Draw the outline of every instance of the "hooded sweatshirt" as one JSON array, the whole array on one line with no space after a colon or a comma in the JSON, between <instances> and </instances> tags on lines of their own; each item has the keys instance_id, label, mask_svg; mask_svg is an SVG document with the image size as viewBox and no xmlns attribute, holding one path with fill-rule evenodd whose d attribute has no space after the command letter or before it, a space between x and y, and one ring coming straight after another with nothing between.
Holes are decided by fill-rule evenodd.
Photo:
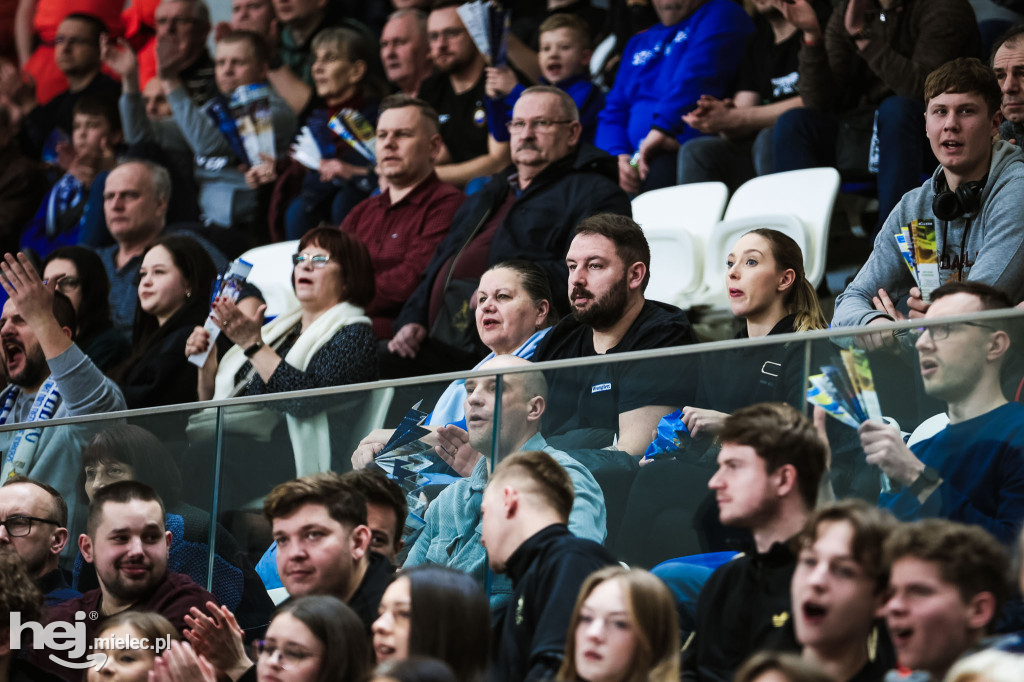
<instances>
[{"instance_id":1,"label":"hooded sweatshirt","mask_svg":"<svg viewBox=\"0 0 1024 682\"><path fill-rule=\"evenodd\" d=\"M909 226L911 220L934 219L942 283L960 278L984 283L1003 289L1015 302L1024 299L1024 269L1020 265L1024 250L1024 231L1019 226L1024 211L1024 153L1004 140L993 144L989 172L981 197L981 208L979 212L948 221L935 218L932 209L932 199L945 185L938 175L944 171L941 165L921 187L907 193L889 216L876 237L872 253L853 281L837 299L832 325L839 327L862 325L878 317L891 318L873 307L872 299L882 287L905 311L909 289L916 285L900 253L895 237L901 226Z\"/></svg>"}]
</instances>

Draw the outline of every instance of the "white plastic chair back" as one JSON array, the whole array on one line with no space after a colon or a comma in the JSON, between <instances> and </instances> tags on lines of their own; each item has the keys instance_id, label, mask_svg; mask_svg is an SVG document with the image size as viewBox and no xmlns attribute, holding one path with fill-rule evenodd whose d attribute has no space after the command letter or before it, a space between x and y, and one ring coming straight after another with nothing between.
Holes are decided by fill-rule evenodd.
<instances>
[{"instance_id":1,"label":"white plastic chair back","mask_svg":"<svg viewBox=\"0 0 1024 682\"><path fill-rule=\"evenodd\" d=\"M803 249L807 277L816 288L824 277L829 227L840 184L840 174L833 168L812 168L760 176L745 183L734 193L725 212L724 221L768 215L789 214L796 216L803 225L806 237Z\"/></svg>"},{"instance_id":2,"label":"white plastic chair back","mask_svg":"<svg viewBox=\"0 0 1024 682\"><path fill-rule=\"evenodd\" d=\"M651 249L651 280L645 295L649 299L672 303L687 308L698 295L703 283L704 242L720 219L726 203L728 191L724 183L710 182L682 185L650 191L637 196L632 203L633 218L643 229Z\"/></svg>"},{"instance_id":3,"label":"white plastic chair back","mask_svg":"<svg viewBox=\"0 0 1024 682\"><path fill-rule=\"evenodd\" d=\"M932 437L948 426L949 420L947 413L939 413L923 421L911 434L907 442L908 447Z\"/></svg>"},{"instance_id":4,"label":"white plastic chair back","mask_svg":"<svg viewBox=\"0 0 1024 682\"><path fill-rule=\"evenodd\" d=\"M294 294L291 280L293 268L291 256L297 252L298 240L281 242L250 249L239 257L254 266L247 279L261 290L267 305L265 316L267 321L298 308L299 303Z\"/></svg>"}]
</instances>

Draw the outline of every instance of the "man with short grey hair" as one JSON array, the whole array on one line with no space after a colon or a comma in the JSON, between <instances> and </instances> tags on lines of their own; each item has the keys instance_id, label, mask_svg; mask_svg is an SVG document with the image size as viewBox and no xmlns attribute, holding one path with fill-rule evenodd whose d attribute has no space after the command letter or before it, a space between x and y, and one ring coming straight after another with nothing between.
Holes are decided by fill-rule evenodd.
<instances>
[{"instance_id":1,"label":"man with short grey hair","mask_svg":"<svg viewBox=\"0 0 1024 682\"><path fill-rule=\"evenodd\" d=\"M384 26L380 39L380 52L386 78L404 94L411 96L417 96L422 83L430 74L432 70L428 39L426 14L417 9L409 8L393 12Z\"/></svg>"}]
</instances>

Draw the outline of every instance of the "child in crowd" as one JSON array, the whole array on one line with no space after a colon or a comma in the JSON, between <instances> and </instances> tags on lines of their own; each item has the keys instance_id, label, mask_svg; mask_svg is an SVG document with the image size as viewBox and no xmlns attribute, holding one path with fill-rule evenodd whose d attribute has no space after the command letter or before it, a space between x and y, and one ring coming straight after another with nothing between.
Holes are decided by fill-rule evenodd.
<instances>
[{"instance_id":1,"label":"child in crowd","mask_svg":"<svg viewBox=\"0 0 1024 682\"><path fill-rule=\"evenodd\" d=\"M70 144L63 143L57 147L60 167L66 171L46 196L34 217L22 233L21 247L33 249L43 258L57 247L79 244L86 223L98 217L90 215L91 210L102 210L102 202L89 202L90 193L94 190L102 191L102 181L97 183L97 177L115 167L122 140L121 122L114 102L107 101L95 95L87 94L77 100L73 108L73 130Z\"/></svg>"},{"instance_id":2,"label":"child in crowd","mask_svg":"<svg viewBox=\"0 0 1024 682\"><path fill-rule=\"evenodd\" d=\"M596 133L597 117L605 102L604 92L589 80L589 65L592 52L590 32L586 21L574 14L559 13L551 16L540 25L538 62L542 76L541 83L555 86L567 92L574 100L579 110L584 140L592 142ZM508 142L509 133L506 127L511 118L514 104L526 87L518 82L512 70L505 66L486 68L486 86L488 117L491 135L499 142Z\"/></svg>"},{"instance_id":3,"label":"child in crowd","mask_svg":"<svg viewBox=\"0 0 1024 682\"><path fill-rule=\"evenodd\" d=\"M158 655L170 647L171 641L180 641L181 637L176 628L162 615L151 612L130 610L119 613L105 622L97 636L93 651L98 654L105 654L107 658L103 666L89 668L82 679L88 682L100 682L106 680L117 680L121 682L145 682L153 669ZM148 643L148 647L133 647L122 644L134 640Z\"/></svg>"}]
</instances>

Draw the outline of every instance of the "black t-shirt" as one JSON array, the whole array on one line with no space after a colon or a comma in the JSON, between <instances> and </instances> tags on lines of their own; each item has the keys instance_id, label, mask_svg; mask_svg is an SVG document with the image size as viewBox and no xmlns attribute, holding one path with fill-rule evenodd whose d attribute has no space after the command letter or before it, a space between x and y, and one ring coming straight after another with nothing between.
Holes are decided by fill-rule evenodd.
<instances>
[{"instance_id":1,"label":"black t-shirt","mask_svg":"<svg viewBox=\"0 0 1024 682\"><path fill-rule=\"evenodd\" d=\"M439 113L440 132L454 163L460 163L487 154L488 150L488 126L485 108L484 76L483 72L474 87L462 94L456 94L447 74L437 73L426 79L421 86L419 96L430 104Z\"/></svg>"},{"instance_id":2,"label":"black t-shirt","mask_svg":"<svg viewBox=\"0 0 1024 682\"><path fill-rule=\"evenodd\" d=\"M760 94L760 104L769 104L798 95L798 57L803 35L798 31L781 43L776 44L773 31L767 20L759 16L755 20L756 31L748 38L737 76L735 91L754 91ZM831 12L831 4L825 0L812 0L812 5L823 27L826 23Z\"/></svg>"},{"instance_id":3,"label":"black t-shirt","mask_svg":"<svg viewBox=\"0 0 1024 682\"><path fill-rule=\"evenodd\" d=\"M603 447L611 443L611 435L618 432L619 414L649 405L691 405L695 383L694 365L691 356L676 357L565 368L545 373L549 386L547 408L544 414L543 433L548 437L578 432L580 440L571 445L580 448ZM607 352L614 353L686 345L697 340L685 313L675 306L655 301L645 301L643 308L618 345ZM571 315L558 323L539 344L533 358L533 362L595 356L592 327L580 324ZM569 443L562 442L561 447L570 447Z\"/></svg>"}]
</instances>

